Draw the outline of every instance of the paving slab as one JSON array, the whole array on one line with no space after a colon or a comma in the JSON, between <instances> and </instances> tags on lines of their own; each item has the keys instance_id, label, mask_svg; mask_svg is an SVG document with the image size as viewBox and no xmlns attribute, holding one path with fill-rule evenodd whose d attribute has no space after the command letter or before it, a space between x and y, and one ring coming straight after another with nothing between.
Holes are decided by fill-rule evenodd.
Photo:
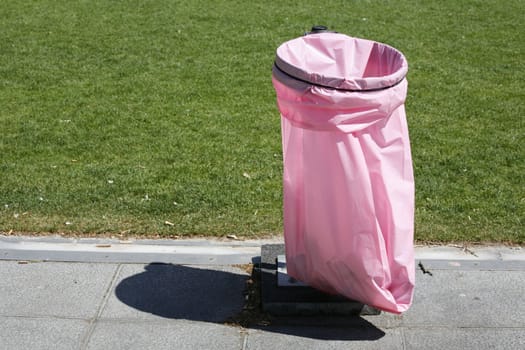
<instances>
[{"instance_id":1,"label":"paving slab","mask_svg":"<svg viewBox=\"0 0 525 350\"><path fill-rule=\"evenodd\" d=\"M216 324L200 322L193 322L174 320L167 322L154 322L150 321L138 322L116 322L108 320L103 320L98 322L87 346L87 350L105 350L109 349L116 350L139 350L148 349L163 350L174 349L181 350L212 349L223 350L242 349L244 337L240 329Z\"/></svg>"},{"instance_id":2,"label":"paving slab","mask_svg":"<svg viewBox=\"0 0 525 350\"><path fill-rule=\"evenodd\" d=\"M29 349L34 350L46 350L50 349L61 350L67 350L76 349L81 342L84 333L88 328L88 322L81 320L71 319L39 318L4 317L0 316L0 349L13 350L25 350Z\"/></svg>"},{"instance_id":3,"label":"paving slab","mask_svg":"<svg viewBox=\"0 0 525 350\"><path fill-rule=\"evenodd\" d=\"M371 316L309 318L305 316L273 319L270 325L259 324L246 329L224 325L223 321L240 310L244 303L243 293L248 273L240 266L229 265L250 257L252 245L224 266L216 264L229 254L208 263L211 254L236 251L229 243L169 242L163 247L154 247L156 251L182 246L184 252L199 252L199 265L156 264L155 254L148 256L149 262L136 264L118 261L120 245L110 254L117 263L64 263L21 261L0 258L0 349L166 349L266 349L270 348L337 349L525 349L525 307L522 301L525 288L525 255L521 249L504 247L461 249L454 247L425 247L416 252L416 264L421 261L427 273L417 268L414 304L409 311L401 315L383 314ZM134 249L143 248L140 261L156 242L137 243L125 259L133 260ZM32 248L28 250L24 241L14 240L17 254L29 251L40 254ZM81 243L95 246L88 249L105 249L106 245L97 240ZM41 255L48 260L54 260L49 250ZM0 255L7 244L0 242ZM49 243L43 238L40 243Z\"/></svg>"},{"instance_id":4,"label":"paving slab","mask_svg":"<svg viewBox=\"0 0 525 350\"><path fill-rule=\"evenodd\" d=\"M10 261L3 261L0 270L0 316L47 316L81 318L87 319L95 316L102 300L109 287L118 265L106 264L73 264L49 262L24 263L22 264Z\"/></svg>"},{"instance_id":5,"label":"paving slab","mask_svg":"<svg viewBox=\"0 0 525 350\"><path fill-rule=\"evenodd\" d=\"M250 331L247 338L245 350L289 349L310 349L321 350L328 349L333 350L342 349L349 350L356 349L363 350L374 349L381 350L385 349L394 350L403 350L403 339L401 330L395 329L386 330L383 336L377 338L373 331L360 328L329 328L321 326L315 328L295 327L282 328L280 333L264 331Z\"/></svg>"},{"instance_id":6,"label":"paving slab","mask_svg":"<svg viewBox=\"0 0 525 350\"><path fill-rule=\"evenodd\" d=\"M245 303L243 293L248 274L245 270L231 266L186 266L167 264L149 264L147 265L123 265L116 280L115 287L101 316L104 318L151 320L160 318L175 319L183 319L207 322L221 322L239 312Z\"/></svg>"},{"instance_id":7,"label":"paving slab","mask_svg":"<svg viewBox=\"0 0 525 350\"><path fill-rule=\"evenodd\" d=\"M405 350L418 350L422 349L429 350L441 350L445 349L450 350L462 350L466 349L487 350L497 349L500 350L510 350L525 349L525 333L523 329L501 328L496 329L492 328L464 328L460 329L454 328L418 328L414 329L405 329Z\"/></svg>"},{"instance_id":8,"label":"paving slab","mask_svg":"<svg viewBox=\"0 0 525 350\"><path fill-rule=\"evenodd\" d=\"M401 317L403 326L422 326L426 325L464 327L525 327L525 305L522 301L525 288L525 268L520 271L483 271L461 270L432 270L432 276L418 271L416 278L416 286L413 306Z\"/></svg>"}]
</instances>

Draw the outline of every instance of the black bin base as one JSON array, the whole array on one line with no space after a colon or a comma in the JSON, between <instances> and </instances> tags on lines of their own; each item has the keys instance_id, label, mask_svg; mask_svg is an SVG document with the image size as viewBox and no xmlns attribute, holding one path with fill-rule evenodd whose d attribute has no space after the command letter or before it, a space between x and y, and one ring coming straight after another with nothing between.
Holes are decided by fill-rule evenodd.
<instances>
[{"instance_id":1,"label":"black bin base","mask_svg":"<svg viewBox=\"0 0 525 350\"><path fill-rule=\"evenodd\" d=\"M277 260L279 255L285 255L285 249L284 244L269 244L261 246L261 298L263 311L276 316L323 315L378 315L381 311L375 308L368 306L356 301L349 300L343 297L326 294L313 288L306 286L279 286L278 281L278 265Z\"/></svg>"}]
</instances>

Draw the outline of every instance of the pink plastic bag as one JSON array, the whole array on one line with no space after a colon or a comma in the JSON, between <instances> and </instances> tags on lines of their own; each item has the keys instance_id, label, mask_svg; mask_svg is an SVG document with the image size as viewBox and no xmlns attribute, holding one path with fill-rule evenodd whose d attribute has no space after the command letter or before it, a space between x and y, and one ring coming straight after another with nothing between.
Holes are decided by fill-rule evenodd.
<instances>
[{"instance_id":1,"label":"pink plastic bag","mask_svg":"<svg viewBox=\"0 0 525 350\"><path fill-rule=\"evenodd\" d=\"M342 295L388 312L399 313L406 311L412 303L415 275L413 246L414 206L414 184L409 139L404 107L407 88L407 62L400 52L387 45L334 33L323 33L309 35L286 42L279 47L273 73L273 81L281 114L284 163L284 221L286 256L288 273L295 278L325 292Z\"/></svg>"}]
</instances>

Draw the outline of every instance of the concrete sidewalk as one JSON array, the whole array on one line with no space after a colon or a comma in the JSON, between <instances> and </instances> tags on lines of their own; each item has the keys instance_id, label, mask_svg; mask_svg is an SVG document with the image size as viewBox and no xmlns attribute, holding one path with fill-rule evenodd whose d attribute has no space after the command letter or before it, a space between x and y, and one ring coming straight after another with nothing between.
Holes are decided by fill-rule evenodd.
<instances>
[{"instance_id":1,"label":"concrete sidewalk","mask_svg":"<svg viewBox=\"0 0 525 350\"><path fill-rule=\"evenodd\" d=\"M416 249L417 263L421 262L427 274L418 268L415 299L412 309L400 316L383 313L378 316L335 318L297 318L277 319L270 324L243 328L224 324L224 320L240 311L244 303L243 292L248 273L238 265L257 260L263 241L237 242L196 240L190 241L144 241L132 242L35 238L17 238L0 236L0 349L284 349L525 349L525 306L523 302L525 287L525 251L518 248L494 247L463 249L459 247L420 247Z\"/></svg>"}]
</instances>

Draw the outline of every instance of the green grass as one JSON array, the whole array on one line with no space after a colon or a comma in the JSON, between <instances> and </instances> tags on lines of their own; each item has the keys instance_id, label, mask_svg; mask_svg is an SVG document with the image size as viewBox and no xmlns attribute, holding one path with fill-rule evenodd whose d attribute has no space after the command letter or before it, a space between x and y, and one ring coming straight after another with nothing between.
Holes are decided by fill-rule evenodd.
<instances>
[{"instance_id":1,"label":"green grass","mask_svg":"<svg viewBox=\"0 0 525 350\"><path fill-rule=\"evenodd\" d=\"M525 8L522 0L496 1L284 1L252 4L244 1L211 1L135 0L123 1L5 0L0 11L0 232L59 232L71 234L220 235L232 233L249 237L282 232L281 157L280 122L270 78L276 46L302 33L314 24L324 24L340 32L387 43L403 51L409 62L409 93L406 101L416 178L416 238L421 241L525 242L525 198L524 51L522 15Z\"/></svg>"}]
</instances>

